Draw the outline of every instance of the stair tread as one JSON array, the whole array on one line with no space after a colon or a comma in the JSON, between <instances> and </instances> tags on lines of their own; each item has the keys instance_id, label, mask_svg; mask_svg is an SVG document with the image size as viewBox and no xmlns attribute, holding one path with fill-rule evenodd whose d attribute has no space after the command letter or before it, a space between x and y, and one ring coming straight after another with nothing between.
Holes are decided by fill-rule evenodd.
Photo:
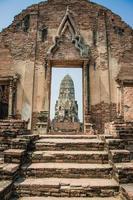
<instances>
[{"instance_id":1,"label":"stair tread","mask_svg":"<svg viewBox=\"0 0 133 200\"><path fill-rule=\"evenodd\" d=\"M12 181L0 181L0 192L1 192L6 189L6 188L12 184Z\"/></svg>"},{"instance_id":2,"label":"stair tread","mask_svg":"<svg viewBox=\"0 0 133 200\"><path fill-rule=\"evenodd\" d=\"M133 198L133 183L128 183L130 184L122 184L121 186L122 190L124 190L129 196Z\"/></svg>"},{"instance_id":3,"label":"stair tread","mask_svg":"<svg viewBox=\"0 0 133 200\"><path fill-rule=\"evenodd\" d=\"M69 169L73 168L80 169L106 169L111 168L113 167L109 164L92 164L84 163L86 164L82 163L54 163L48 162L50 163L33 163L27 168L30 169L40 169L47 168L51 169L51 168L55 169L56 168L66 169L70 168Z\"/></svg>"},{"instance_id":4,"label":"stair tread","mask_svg":"<svg viewBox=\"0 0 133 200\"><path fill-rule=\"evenodd\" d=\"M124 163L125 162L121 163L115 163L115 167L119 169L122 168L129 168L133 170L133 162L128 162Z\"/></svg>"},{"instance_id":5,"label":"stair tread","mask_svg":"<svg viewBox=\"0 0 133 200\"><path fill-rule=\"evenodd\" d=\"M130 153L130 151L125 149L115 149L113 150L109 150L113 153Z\"/></svg>"},{"instance_id":6,"label":"stair tread","mask_svg":"<svg viewBox=\"0 0 133 200\"><path fill-rule=\"evenodd\" d=\"M122 139L114 138L110 138L105 140L107 141L105 142L111 142L116 141L120 142L124 140Z\"/></svg>"},{"instance_id":7,"label":"stair tread","mask_svg":"<svg viewBox=\"0 0 133 200\"><path fill-rule=\"evenodd\" d=\"M107 151L72 151L68 150L70 151L36 151L32 154L35 155L40 155L41 154L48 155L63 154L80 155L81 154L90 155L97 154L101 155L102 154L107 155L108 154Z\"/></svg>"},{"instance_id":8,"label":"stair tread","mask_svg":"<svg viewBox=\"0 0 133 200\"><path fill-rule=\"evenodd\" d=\"M18 170L19 168L19 164L15 164L11 163L12 164L4 163L2 164L0 164L0 170L8 172L14 172Z\"/></svg>"},{"instance_id":9,"label":"stair tread","mask_svg":"<svg viewBox=\"0 0 133 200\"><path fill-rule=\"evenodd\" d=\"M9 150L5 150L4 153L10 153L14 155L14 153L17 154L21 154L25 152L25 150L23 149L7 149Z\"/></svg>"},{"instance_id":10,"label":"stair tread","mask_svg":"<svg viewBox=\"0 0 133 200\"><path fill-rule=\"evenodd\" d=\"M100 197L102 198L98 197L100 198L96 197L69 197L71 198L63 197L64 198L60 197L56 198L58 197L25 197L18 199L21 200L120 200L122 199L118 196L114 197L105 197L107 198L103 197L104 198Z\"/></svg>"},{"instance_id":11,"label":"stair tread","mask_svg":"<svg viewBox=\"0 0 133 200\"><path fill-rule=\"evenodd\" d=\"M86 135L84 134L80 135L82 134L78 135L63 135L57 134L59 135L44 135L40 137L43 138L82 138L80 137L84 138L88 138L90 139L93 138L91 139L96 138L98 137L95 135Z\"/></svg>"},{"instance_id":12,"label":"stair tread","mask_svg":"<svg viewBox=\"0 0 133 200\"><path fill-rule=\"evenodd\" d=\"M48 143L105 143L99 139L78 139L80 138L77 139L73 138L75 139L70 139L66 138L68 139L64 138L66 139L62 138L61 139L55 138L47 138L49 139L45 138L47 139L41 139L36 142L36 145L38 143L42 144L41 143L43 144Z\"/></svg>"},{"instance_id":13,"label":"stair tread","mask_svg":"<svg viewBox=\"0 0 133 200\"><path fill-rule=\"evenodd\" d=\"M75 186L79 186L88 187L86 186L95 187L116 187L120 185L113 179L103 179L87 178L78 178L80 179L74 178L75 179L69 178L27 178L21 183L18 184L21 186L34 186L32 185L41 186L52 186L50 187L57 186Z\"/></svg>"}]
</instances>

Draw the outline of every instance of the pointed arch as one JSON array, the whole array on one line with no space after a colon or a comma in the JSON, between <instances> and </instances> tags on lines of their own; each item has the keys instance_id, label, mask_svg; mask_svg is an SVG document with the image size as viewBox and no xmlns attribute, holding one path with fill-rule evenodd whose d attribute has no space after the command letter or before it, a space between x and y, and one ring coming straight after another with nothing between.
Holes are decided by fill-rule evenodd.
<instances>
[{"instance_id":1,"label":"pointed arch","mask_svg":"<svg viewBox=\"0 0 133 200\"><path fill-rule=\"evenodd\" d=\"M88 57L90 53L90 49L88 45L85 44L84 40L80 34L78 28L77 28L72 16L72 15L68 7L67 8L67 9L64 17L59 27L57 32L57 36L55 36L54 41L54 43L50 48L48 52L48 55L54 54L60 46L60 45L63 41L63 35L67 29L68 29L71 34L72 38L71 37L71 42L76 46L74 47L80 51L81 58L82 57Z\"/></svg>"},{"instance_id":2,"label":"pointed arch","mask_svg":"<svg viewBox=\"0 0 133 200\"><path fill-rule=\"evenodd\" d=\"M78 30L75 23L74 24L74 20L72 19L70 11L68 7L67 8L66 13L58 29L57 35L60 36L64 33L67 27L68 27L71 32L72 36L74 37L74 36L79 34Z\"/></svg>"}]
</instances>

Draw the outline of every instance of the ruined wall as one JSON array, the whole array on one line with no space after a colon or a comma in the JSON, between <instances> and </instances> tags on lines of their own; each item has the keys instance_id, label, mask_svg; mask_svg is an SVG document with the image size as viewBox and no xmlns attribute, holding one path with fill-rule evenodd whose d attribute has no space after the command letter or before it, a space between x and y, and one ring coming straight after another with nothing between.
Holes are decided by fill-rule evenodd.
<instances>
[{"instance_id":1,"label":"ruined wall","mask_svg":"<svg viewBox=\"0 0 133 200\"><path fill-rule=\"evenodd\" d=\"M124 99L124 117L125 121L133 121L133 84L128 84L130 85L126 85L124 88L124 95L123 93Z\"/></svg>"},{"instance_id":2,"label":"ruined wall","mask_svg":"<svg viewBox=\"0 0 133 200\"><path fill-rule=\"evenodd\" d=\"M107 9L94 3L89 2L86 0L48 0L48 2L41 2L40 4L34 5L21 12L18 16L16 16L12 24L0 33L0 41L3 41L0 47L0 69L1 73L9 73L11 69L15 73L19 73L21 78L18 85L17 102L17 112L21 115L23 119L31 118L33 112L35 117L39 111L49 109L49 94L50 74L47 69L46 62L47 53L54 43L53 40L57 35L58 29L66 12L67 6L68 6L77 29L84 40L84 44L89 45L90 53L87 60L91 60L89 69L90 89L90 105L93 123L97 123L98 127L103 127L104 122L115 119L116 115L117 94L116 89L117 85L115 80L124 62L122 59L126 53L126 57L133 52L133 31L127 24L122 21L120 17L116 15ZM67 30L64 34L65 36L56 51L53 53L52 58L60 62L64 60L82 60L83 58L80 53L80 52L71 41L71 33ZM124 65L124 70L129 63L127 61ZM128 95L126 91L124 95Z\"/></svg>"}]
</instances>

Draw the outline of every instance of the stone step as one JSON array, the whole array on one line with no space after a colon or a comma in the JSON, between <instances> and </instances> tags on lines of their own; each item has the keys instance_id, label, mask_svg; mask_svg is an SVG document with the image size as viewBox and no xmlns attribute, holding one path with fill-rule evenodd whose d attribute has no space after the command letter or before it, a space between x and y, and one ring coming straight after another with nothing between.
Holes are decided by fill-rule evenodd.
<instances>
[{"instance_id":1,"label":"stone step","mask_svg":"<svg viewBox=\"0 0 133 200\"><path fill-rule=\"evenodd\" d=\"M14 139L4 140L0 140L0 149L6 150L9 149L27 149L28 146L30 142L30 140L25 138L12 138Z\"/></svg>"},{"instance_id":2,"label":"stone step","mask_svg":"<svg viewBox=\"0 0 133 200\"><path fill-rule=\"evenodd\" d=\"M10 200L12 195L13 189L13 185L11 181L0 181L0 200Z\"/></svg>"},{"instance_id":3,"label":"stone step","mask_svg":"<svg viewBox=\"0 0 133 200\"><path fill-rule=\"evenodd\" d=\"M108 153L105 151L34 151L31 157L32 163L47 162L56 162L61 163L63 162L80 163L78 162L83 163L108 163Z\"/></svg>"},{"instance_id":4,"label":"stone step","mask_svg":"<svg viewBox=\"0 0 133 200\"><path fill-rule=\"evenodd\" d=\"M5 164L0 164L0 178L6 180L14 180L18 177L19 171L19 165L17 164L7 164L3 163Z\"/></svg>"},{"instance_id":5,"label":"stone step","mask_svg":"<svg viewBox=\"0 0 133 200\"><path fill-rule=\"evenodd\" d=\"M99 137L95 135L84 135L86 134L78 135L63 135L57 134L59 135L41 135L40 137L41 139L45 139L52 138L50 139L55 138L60 138L75 139L96 139Z\"/></svg>"},{"instance_id":6,"label":"stone step","mask_svg":"<svg viewBox=\"0 0 133 200\"><path fill-rule=\"evenodd\" d=\"M110 160L114 163L129 162L130 162L130 151L121 149L119 150L110 150L109 153L109 160Z\"/></svg>"},{"instance_id":7,"label":"stone step","mask_svg":"<svg viewBox=\"0 0 133 200\"><path fill-rule=\"evenodd\" d=\"M129 162L127 163L115 163L113 167L114 171L115 178L120 184L129 183L133 183L133 162Z\"/></svg>"},{"instance_id":8,"label":"stone step","mask_svg":"<svg viewBox=\"0 0 133 200\"><path fill-rule=\"evenodd\" d=\"M133 131L130 133L125 132L127 133L119 133L119 137L122 139L131 140L133 140Z\"/></svg>"},{"instance_id":9,"label":"stone step","mask_svg":"<svg viewBox=\"0 0 133 200\"><path fill-rule=\"evenodd\" d=\"M121 196L116 196L114 197L86 197L88 198L84 197L78 197L80 198L75 197L77 198L73 197L68 198L66 197L62 197L64 198L60 197L23 197L18 200L123 200L119 197Z\"/></svg>"},{"instance_id":10,"label":"stone step","mask_svg":"<svg viewBox=\"0 0 133 200\"><path fill-rule=\"evenodd\" d=\"M117 182L113 179L79 179L51 178L39 178L41 179L35 178L37 179L25 179L23 182L16 184L16 189L20 197L39 196L39 197L44 196L49 197L47 196L56 197L92 197L111 197L117 195L119 192L119 186Z\"/></svg>"},{"instance_id":11,"label":"stone step","mask_svg":"<svg viewBox=\"0 0 133 200\"><path fill-rule=\"evenodd\" d=\"M2 157L0 157L0 165L4 163L4 158Z\"/></svg>"},{"instance_id":12,"label":"stone step","mask_svg":"<svg viewBox=\"0 0 133 200\"><path fill-rule=\"evenodd\" d=\"M20 138L24 138L27 139L31 141L38 140L39 139L39 135L37 134L29 134L25 135L19 135L18 138L22 139Z\"/></svg>"},{"instance_id":13,"label":"stone step","mask_svg":"<svg viewBox=\"0 0 133 200\"><path fill-rule=\"evenodd\" d=\"M72 178L111 178L112 174L112 166L108 164L92 164L74 163L34 163L29 166L28 166L27 170L23 170L26 172L23 174L27 176L25 177L36 177L40 178L43 177L47 177Z\"/></svg>"},{"instance_id":14,"label":"stone step","mask_svg":"<svg viewBox=\"0 0 133 200\"><path fill-rule=\"evenodd\" d=\"M113 150L114 149L125 149L125 141L121 139L106 139L105 146L105 148Z\"/></svg>"},{"instance_id":15,"label":"stone step","mask_svg":"<svg viewBox=\"0 0 133 200\"><path fill-rule=\"evenodd\" d=\"M41 139L36 142L35 146L37 151L40 150L48 151L69 150L86 151L91 151L102 150L100 151L104 150L104 142L98 139L62 139L54 138L50 139L51 138L47 139Z\"/></svg>"},{"instance_id":16,"label":"stone step","mask_svg":"<svg viewBox=\"0 0 133 200\"><path fill-rule=\"evenodd\" d=\"M25 138L15 138L17 139L13 139L10 144L11 148L14 149L27 149L28 146L30 142L30 140Z\"/></svg>"},{"instance_id":17,"label":"stone step","mask_svg":"<svg viewBox=\"0 0 133 200\"><path fill-rule=\"evenodd\" d=\"M125 184L121 185L122 199L123 200L133 200L133 184Z\"/></svg>"},{"instance_id":18,"label":"stone step","mask_svg":"<svg viewBox=\"0 0 133 200\"><path fill-rule=\"evenodd\" d=\"M16 128L20 129L23 128L21 129L27 128L27 124L29 124L25 121L21 120L10 119L12 120L8 119L10 120L6 119L8 120L3 119L5 120L0 120L0 129L2 129L4 127L11 129L11 128L15 128L18 129Z\"/></svg>"},{"instance_id":19,"label":"stone step","mask_svg":"<svg viewBox=\"0 0 133 200\"><path fill-rule=\"evenodd\" d=\"M27 156L26 155L26 151L22 149L7 149L9 150L5 150L4 153L4 162L7 163L16 163L21 164L25 163Z\"/></svg>"},{"instance_id":20,"label":"stone step","mask_svg":"<svg viewBox=\"0 0 133 200\"><path fill-rule=\"evenodd\" d=\"M52 135L60 135L58 134L63 135L81 135L85 133L82 132L68 131L67 132L63 131L64 132L58 131L53 131L55 132L52 131L47 134Z\"/></svg>"},{"instance_id":21,"label":"stone step","mask_svg":"<svg viewBox=\"0 0 133 200\"><path fill-rule=\"evenodd\" d=\"M107 139L117 139L116 136L108 134L99 134L98 137L104 141Z\"/></svg>"}]
</instances>

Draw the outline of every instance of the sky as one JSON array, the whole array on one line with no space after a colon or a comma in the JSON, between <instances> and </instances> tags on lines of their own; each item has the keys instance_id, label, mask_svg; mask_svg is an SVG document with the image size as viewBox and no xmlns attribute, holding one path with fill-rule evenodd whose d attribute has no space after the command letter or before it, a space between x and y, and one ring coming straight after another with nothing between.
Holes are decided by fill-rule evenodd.
<instances>
[{"instance_id":1,"label":"sky","mask_svg":"<svg viewBox=\"0 0 133 200\"><path fill-rule=\"evenodd\" d=\"M74 70L70 69L69 70L63 69L59 71L55 68L53 72L52 91L52 99L53 101L51 105L51 115L53 118L54 114L55 103L58 98L59 90L59 86L61 81L67 72L68 73L72 76L75 84L76 100L78 101L79 107L79 116L82 121L82 97L81 93L82 83L81 72L78 68L76 72L76 74ZM41 1L42 0L0 0L0 31L4 28L11 24L15 15L19 14L22 10L33 4L35 4ZM113 11L115 13L121 16L124 21L132 27L133 27L133 0L89 0L96 3L97 3L106 7ZM55 77L60 77L58 79ZM60 74L60 76L59 76L59 72Z\"/></svg>"},{"instance_id":2,"label":"sky","mask_svg":"<svg viewBox=\"0 0 133 200\"><path fill-rule=\"evenodd\" d=\"M39 2L42 0L0 0L0 31L4 28L11 24L15 15L19 14L22 10L28 8L26 7ZM126 21L129 25L133 27L133 0L92 0L90 1L95 2L104 6L110 9L114 12L122 17L124 21Z\"/></svg>"}]
</instances>

